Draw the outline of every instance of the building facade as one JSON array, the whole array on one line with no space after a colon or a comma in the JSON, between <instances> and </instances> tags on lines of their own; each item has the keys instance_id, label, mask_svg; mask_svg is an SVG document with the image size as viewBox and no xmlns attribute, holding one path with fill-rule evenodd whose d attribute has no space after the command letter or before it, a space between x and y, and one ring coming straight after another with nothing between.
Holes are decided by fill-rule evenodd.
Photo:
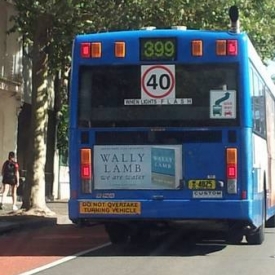
<instances>
[{"instance_id":1,"label":"building facade","mask_svg":"<svg viewBox=\"0 0 275 275\"><path fill-rule=\"evenodd\" d=\"M0 163L3 163L7 159L8 151L17 151L17 141L18 119L22 104L23 87L22 84L22 49L20 37L17 33L8 34L7 31L13 26L9 19L15 12L14 6L10 3L3 0L0 0Z\"/></svg>"},{"instance_id":2,"label":"building facade","mask_svg":"<svg viewBox=\"0 0 275 275\"><path fill-rule=\"evenodd\" d=\"M10 20L11 16L17 13L12 1L0 0L0 166L7 158L9 151L15 151L20 168L22 177L26 177L27 173L29 156L30 155L29 148L30 124L32 108L31 109L32 75L31 71L32 67L30 57L23 55L23 47L22 39L18 33L7 33L12 28L13 24ZM47 159L45 167L45 192L46 198L53 199L67 199L69 195L69 184L67 167L60 167L58 153L55 146L56 132L56 123L54 109L54 78L49 76L47 87L49 95L49 106L48 115L49 115L47 131ZM0 184L2 183L0 174ZM24 51L27 52L27 47Z\"/></svg>"}]
</instances>

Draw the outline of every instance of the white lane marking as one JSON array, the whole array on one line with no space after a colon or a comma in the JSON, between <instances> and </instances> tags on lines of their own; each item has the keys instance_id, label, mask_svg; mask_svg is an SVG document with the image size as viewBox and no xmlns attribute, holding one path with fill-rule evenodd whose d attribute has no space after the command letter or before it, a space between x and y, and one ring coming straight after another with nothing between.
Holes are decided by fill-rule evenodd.
<instances>
[{"instance_id":1,"label":"white lane marking","mask_svg":"<svg viewBox=\"0 0 275 275\"><path fill-rule=\"evenodd\" d=\"M109 242L100 246L83 251L82 251L71 256L68 256L45 265L34 269L23 273L17 274L20 275L32 275L45 270L53 267L64 263L74 259L81 256L89 253L94 251L108 246L112 244Z\"/></svg>"}]
</instances>

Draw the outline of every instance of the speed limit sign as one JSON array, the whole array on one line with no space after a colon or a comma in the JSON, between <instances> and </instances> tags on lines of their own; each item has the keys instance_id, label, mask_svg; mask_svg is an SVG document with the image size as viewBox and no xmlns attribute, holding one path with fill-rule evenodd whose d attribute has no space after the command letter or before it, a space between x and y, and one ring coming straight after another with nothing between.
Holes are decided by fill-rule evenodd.
<instances>
[{"instance_id":1,"label":"speed limit sign","mask_svg":"<svg viewBox=\"0 0 275 275\"><path fill-rule=\"evenodd\" d=\"M175 98L175 65L145 65L141 67L141 95L142 99L156 99L171 98Z\"/></svg>"}]
</instances>

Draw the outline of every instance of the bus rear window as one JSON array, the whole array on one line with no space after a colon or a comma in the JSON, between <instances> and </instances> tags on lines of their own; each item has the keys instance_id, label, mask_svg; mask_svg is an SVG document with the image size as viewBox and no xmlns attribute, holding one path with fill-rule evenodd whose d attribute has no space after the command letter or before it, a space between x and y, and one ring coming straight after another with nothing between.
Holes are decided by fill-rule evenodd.
<instances>
[{"instance_id":1,"label":"bus rear window","mask_svg":"<svg viewBox=\"0 0 275 275\"><path fill-rule=\"evenodd\" d=\"M80 68L79 77L78 118L78 123L79 127L173 127L196 126L236 126L238 123L238 113L237 78L238 68L237 64L200 64L196 65L175 65L174 74L174 99L180 99L186 103L175 100L171 100L162 105L161 99L153 99L154 104L146 104L148 101L141 101L142 87L142 73L141 66L137 65L95 66L84 66ZM164 77L159 84L165 86L169 84L168 80ZM148 85L152 85L152 89L154 89L154 78L148 80ZM222 102L227 100L227 106L223 106Z\"/></svg>"}]
</instances>

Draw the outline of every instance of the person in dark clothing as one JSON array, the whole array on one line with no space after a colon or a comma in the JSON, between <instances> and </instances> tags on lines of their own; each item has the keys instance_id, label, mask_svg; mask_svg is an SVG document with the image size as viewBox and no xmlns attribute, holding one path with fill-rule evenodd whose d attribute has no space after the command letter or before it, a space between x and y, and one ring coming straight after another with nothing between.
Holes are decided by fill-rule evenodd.
<instances>
[{"instance_id":1,"label":"person in dark clothing","mask_svg":"<svg viewBox=\"0 0 275 275\"><path fill-rule=\"evenodd\" d=\"M19 210L18 209L16 205L17 197L17 188L19 185L19 166L17 162L15 160L15 153L13 152L9 152L8 159L4 163L2 167L2 181L4 189L3 188L2 200L0 204L0 209L3 209L3 205L5 202L7 195L11 186L12 189L12 197L13 207L12 205L13 211Z\"/></svg>"}]
</instances>

